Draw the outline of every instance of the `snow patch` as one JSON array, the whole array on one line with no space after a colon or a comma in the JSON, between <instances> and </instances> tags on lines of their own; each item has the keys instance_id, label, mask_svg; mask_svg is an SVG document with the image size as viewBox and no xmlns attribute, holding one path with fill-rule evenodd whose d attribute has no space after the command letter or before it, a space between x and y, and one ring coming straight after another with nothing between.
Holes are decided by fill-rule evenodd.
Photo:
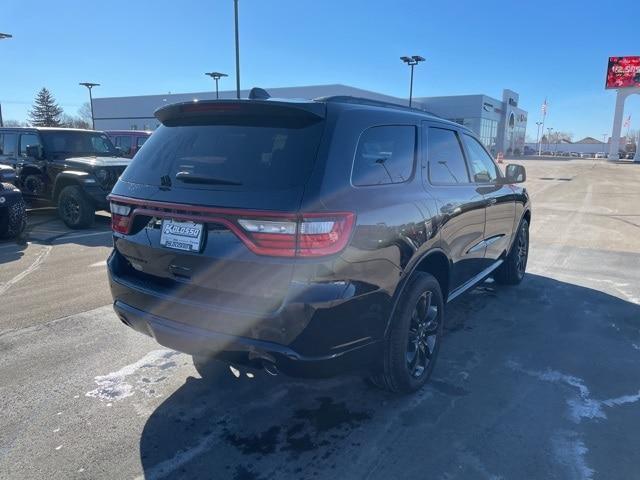
<instances>
[{"instance_id":1,"label":"snow patch","mask_svg":"<svg viewBox=\"0 0 640 480\"><path fill-rule=\"evenodd\" d=\"M552 437L552 443L555 456L559 463L567 468L571 473L567 478L574 478L584 480L593 480L594 470L588 466L585 459L588 449L580 438L573 432L561 432Z\"/></svg>"},{"instance_id":2,"label":"snow patch","mask_svg":"<svg viewBox=\"0 0 640 480\"><path fill-rule=\"evenodd\" d=\"M131 396L138 390L149 396L157 396L155 389L150 387L165 379L167 369L177 366L170 358L180 353L170 350L156 350L150 352L141 359L134 363L126 366L117 371L106 375L96 376L94 380L99 387L86 393L85 396L99 399L103 401L118 401ZM144 369L145 376L134 380L127 379Z\"/></svg>"},{"instance_id":3,"label":"snow patch","mask_svg":"<svg viewBox=\"0 0 640 480\"><path fill-rule=\"evenodd\" d=\"M619 397L602 400L592 399L588 388L582 379L553 370L540 371L526 370L518 363L511 360L506 363L510 369L521 372L547 382L558 383L563 383L572 387L578 390L578 396L566 400L569 410L570 417L575 423L579 423L583 418L592 419L597 418L602 419L606 419L607 417L603 407L607 407L611 408L640 401L640 390L637 394L625 395Z\"/></svg>"}]
</instances>

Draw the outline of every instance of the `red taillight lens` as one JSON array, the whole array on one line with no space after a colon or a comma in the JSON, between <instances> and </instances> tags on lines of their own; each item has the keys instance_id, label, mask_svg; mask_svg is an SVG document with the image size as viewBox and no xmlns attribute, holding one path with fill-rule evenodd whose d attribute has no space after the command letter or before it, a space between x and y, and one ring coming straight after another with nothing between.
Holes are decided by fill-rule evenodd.
<instances>
[{"instance_id":1,"label":"red taillight lens","mask_svg":"<svg viewBox=\"0 0 640 480\"><path fill-rule=\"evenodd\" d=\"M292 257L296 256L305 257L311 257L335 254L342 250L348 242L353 225L354 217L353 213L336 213L326 214L305 214L295 219L280 221L240 218L238 222L245 232L248 247L255 253L262 255Z\"/></svg>"},{"instance_id":2,"label":"red taillight lens","mask_svg":"<svg viewBox=\"0 0 640 480\"><path fill-rule=\"evenodd\" d=\"M320 214L304 215L299 227L299 232L297 254L298 256L307 257L330 255L341 251L347 244L353 227L354 215L351 213L339 213L341 214L324 215Z\"/></svg>"},{"instance_id":3,"label":"red taillight lens","mask_svg":"<svg viewBox=\"0 0 640 480\"><path fill-rule=\"evenodd\" d=\"M120 204L112 202L110 204L112 223L112 230L116 232L124 234L128 233L130 224L130 219L129 215L131 212L131 206Z\"/></svg>"}]
</instances>

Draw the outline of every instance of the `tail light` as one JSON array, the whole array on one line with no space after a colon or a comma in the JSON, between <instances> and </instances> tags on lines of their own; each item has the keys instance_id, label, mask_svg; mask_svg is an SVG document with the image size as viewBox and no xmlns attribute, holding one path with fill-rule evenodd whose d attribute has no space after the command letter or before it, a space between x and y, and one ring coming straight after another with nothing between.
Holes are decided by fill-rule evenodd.
<instances>
[{"instance_id":1,"label":"tail light","mask_svg":"<svg viewBox=\"0 0 640 480\"><path fill-rule=\"evenodd\" d=\"M354 213L335 213L323 214L304 214L296 216L289 220L281 221L263 220L256 218L239 218L238 223L244 231L245 243L253 252L262 255L293 257L313 257L333 254L342 250L348 242L354 222Z\"/></svg>"},{"instance_id":2,"label":"tail light","mask_svg":"<svg viewBox=\"0 0 640 480\"><path fill-rule=\"evenodd\" d=\"M227 209L223 208L199 207L150 201L135 200L111 195L112 229L117 233L128 234L135 214L165 218L175 218L205 223L217 223L225 226L235 233L252 252L259 255L285 257L315 257L335 254L344 249L348 242L354 225L355 215L350 212L289 214L278 212Z\"/></svg>"},{"instance_id":3,"label":"tail light","mask_svg":"<svg viewBox=\"0 0 640 480\"><path fill-rule=\"evenodd\" d=\"M131 212L131 206L110 202L110 208L112 216L112 229L116 232L124 234L128 233L131 217L129 216Z\"/></svg>"}]
</instances>

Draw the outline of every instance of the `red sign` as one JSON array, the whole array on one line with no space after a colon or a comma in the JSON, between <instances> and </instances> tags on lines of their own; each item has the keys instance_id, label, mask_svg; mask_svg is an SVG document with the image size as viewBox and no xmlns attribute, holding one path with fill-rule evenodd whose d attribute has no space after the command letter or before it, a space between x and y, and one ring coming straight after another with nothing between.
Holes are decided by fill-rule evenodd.
<instances>
[{"instance_id":1,"label":"red sign","mask_svg":"<svg viewBox=\"0 0 640 480\"><path fill-rule=\"evenodd\" d=\"M640 87L640 56L629 56L625 57L610 57L609 59L607 72L606 85L606 89L613 89L633 87Z\"/></svg>"}]
</instances>

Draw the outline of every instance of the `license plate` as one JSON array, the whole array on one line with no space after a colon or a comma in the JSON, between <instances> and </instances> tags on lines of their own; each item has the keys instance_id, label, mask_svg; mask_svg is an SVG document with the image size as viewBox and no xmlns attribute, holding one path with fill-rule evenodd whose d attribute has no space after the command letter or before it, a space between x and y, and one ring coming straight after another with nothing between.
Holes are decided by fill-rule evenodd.
<instances>
[{"instance_id":1,"label":"license plate","mask_svg":"<svg viewBox=\"0 0 640 480\"><path fill-rule=\"evenodd\" d=\"M203 224L187 221L178 221L170 219L166 219L162 221L162 228L160 240L161 245L165 247L180 250L198 252L201 250L203 234Z\"/></svg>"}]
</instances>

